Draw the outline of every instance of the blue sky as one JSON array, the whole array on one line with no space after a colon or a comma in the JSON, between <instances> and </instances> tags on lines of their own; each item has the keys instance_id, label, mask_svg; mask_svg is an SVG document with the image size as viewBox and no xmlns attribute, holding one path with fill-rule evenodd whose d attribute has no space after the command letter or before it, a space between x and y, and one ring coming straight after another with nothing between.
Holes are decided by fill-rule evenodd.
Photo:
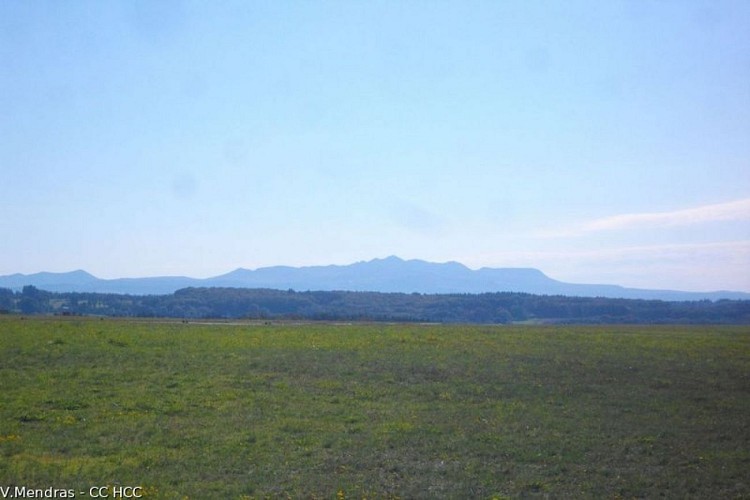
<instances>
[{"instance_id":1,"label":"blue sky","mask_svg":"<svg viewBox=\"0 0 750 500\"><path fill-rule=\"evenodd\" d=\"M0 274L85 269L102 278L156 275L214 276L236 268L275 265L343 264L391 255L435 261L459 261L471 267L536 267L558 280L686 290L750 289L750 1L418 1L56 2L7 0L0 5Z\"/></svg>"}]
</instances>

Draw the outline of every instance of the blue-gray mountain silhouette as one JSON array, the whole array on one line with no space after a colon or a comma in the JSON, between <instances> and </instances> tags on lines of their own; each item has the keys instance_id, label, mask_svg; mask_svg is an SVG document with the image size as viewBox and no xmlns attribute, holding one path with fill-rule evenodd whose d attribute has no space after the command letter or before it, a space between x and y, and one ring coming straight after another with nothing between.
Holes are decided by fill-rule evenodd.
<instances>
[{"instance_id":1,"label":"blue-gray mountain silhouette","mask_svg":"<svg viewBox=\"0 0 750 500\"><path fill-rule=\"evenodd\" d=\"M749 293L724 291L710 292L688 292L626 288L616 285L574 284L558 281L533 268L484 268L473 270L457 262L433 263L420 260L405 260L393 256L386 258L345 265L311 266L303 267L274 266L251 270L240 268L226 274L210 278L200 279L185 277L164 277L100 279L82 270L65 273L14 274L0 277L0 287L18 290L27 285L54 292L90 292L131 294L135 295L168 294L185 287L224 287L285 289L325 291L335 290L441 294L450 293L523 292L529 294L673 300L687 300L750 299Z\"/></svg>"}]
</instances>

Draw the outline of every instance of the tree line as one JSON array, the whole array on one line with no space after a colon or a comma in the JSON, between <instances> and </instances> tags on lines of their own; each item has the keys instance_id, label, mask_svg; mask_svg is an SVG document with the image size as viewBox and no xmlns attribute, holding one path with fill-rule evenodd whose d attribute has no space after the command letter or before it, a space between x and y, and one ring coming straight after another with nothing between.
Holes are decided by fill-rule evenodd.
<instances>
[{"instance_id":1,"label":"tree line","mask_svg":"<svg viewBox=\"0 0 750 500\"><path fill-rule=\"evenodd\" d=\"M9 314L47 314L140 317L165 317L191 319L223 318L230 319L276 319L466 323L487 323L502 324L518 322L579 323L691 323L750 324L750 301L738 300L667 302L669 301L536 295L510 292L472 294L419 294L335 291L307 291L230 288L186 288L167 295L136 295L89 293L60 293L46 291L27 285L19 293L0 288L0 311Z\"/></svg>"}]
</instances>

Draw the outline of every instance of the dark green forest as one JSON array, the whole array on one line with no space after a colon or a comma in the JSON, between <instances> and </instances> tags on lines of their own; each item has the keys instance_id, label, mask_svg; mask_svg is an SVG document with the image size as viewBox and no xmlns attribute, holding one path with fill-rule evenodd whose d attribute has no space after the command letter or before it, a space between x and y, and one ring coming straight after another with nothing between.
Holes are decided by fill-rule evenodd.
<instances>
[{"instance_id":1,"label":"dark green forest","mask_svg":"<svg viewBox=\"0 0 750 500\"><path fill-rule=\"evenodd\" d=\"M750 324L750 301L731 300L670 302L666 301L533 295L521 293L445 294L418 294L335 291L307 291L230 288L185 288L168 295L148 295L144 296L94 293L58 293L46 291L27 285L20 293L0 288L0 312L7 314L28 314L93 315L127 317L159 317L193 319L265 319L352 321L386 321L501 324L525 322L544 323L643 323Z\"/></svg>"}]
</instances>

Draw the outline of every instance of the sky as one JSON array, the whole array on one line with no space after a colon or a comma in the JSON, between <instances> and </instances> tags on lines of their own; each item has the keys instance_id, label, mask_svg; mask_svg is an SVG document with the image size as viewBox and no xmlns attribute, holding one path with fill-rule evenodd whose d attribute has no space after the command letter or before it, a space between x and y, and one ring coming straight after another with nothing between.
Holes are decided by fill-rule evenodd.
<instances>
[{"instance_id":1,"label":"sky","mask_svg":"<svg viewBox=\"0 0 750 500\"><path fill-rule=\"evenodd\" d=\"M241 267L345 264L390 256L439 262L458 261L470 267L534 267L561 281L689 290L750 290L750 2L745 0L435 1L57 1L4 0L0 12L0 275L84 269L101 278L177 275L208 278Z\"/></svg>"}]
</instances>

